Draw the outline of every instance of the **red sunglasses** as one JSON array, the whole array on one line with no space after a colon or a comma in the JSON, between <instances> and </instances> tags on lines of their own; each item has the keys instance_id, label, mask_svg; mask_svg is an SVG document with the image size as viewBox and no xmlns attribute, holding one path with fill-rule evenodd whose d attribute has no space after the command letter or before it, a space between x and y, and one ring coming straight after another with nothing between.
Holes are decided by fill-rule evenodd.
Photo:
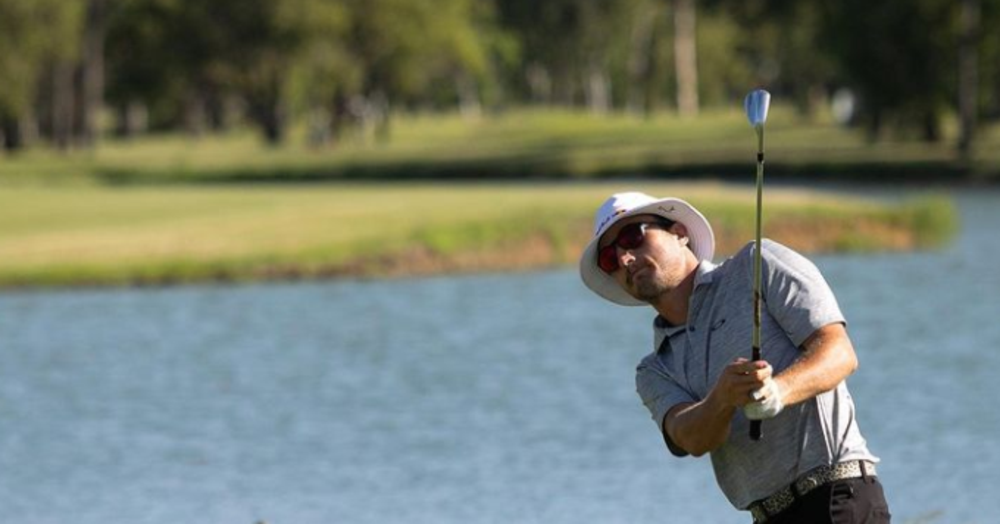
<instances>
[{"instance_id":1,"label":"red sunglasses","mask_svg":"<svg viewBox=\"0 0 1000 524\"><path fill-rule=\"evenodd\" d=\"M633 250L641 247L644 242L647 228L652 227L657 227L667 230L674 224L667 221L657 221L655 222L637 222L626 225L619 232L613 242L599 249L598 254L598 265L601 270L608 274L615 272L620 267L617 247L626 250Z\"/></svg>"}]
</instances>

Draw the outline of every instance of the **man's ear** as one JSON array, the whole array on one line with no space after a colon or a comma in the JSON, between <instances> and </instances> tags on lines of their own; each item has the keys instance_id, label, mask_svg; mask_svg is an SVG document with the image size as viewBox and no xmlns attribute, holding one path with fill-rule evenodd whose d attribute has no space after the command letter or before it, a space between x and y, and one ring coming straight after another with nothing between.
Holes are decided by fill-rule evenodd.
<instances>
[{"instance_id":1,"label":"man's ear","mask_svg":"<svg viewBox=\"0 0 1000 524\"><path fill-rule=\"evenodd\" d=\"M689 241L688 233L686 228L682 223L676 222L670 227L670 231L674 234L678 236L679 240L685 245L687 245Z\"/></svg>"}]
</instances>

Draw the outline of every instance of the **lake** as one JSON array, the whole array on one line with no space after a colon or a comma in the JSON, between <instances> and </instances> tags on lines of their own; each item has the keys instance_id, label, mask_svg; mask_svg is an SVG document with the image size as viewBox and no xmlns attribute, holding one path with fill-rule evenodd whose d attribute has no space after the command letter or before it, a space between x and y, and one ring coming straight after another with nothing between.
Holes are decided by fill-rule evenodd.
<instances>
[{"instance_id":1,"label":"lake","mask_svg":"<svg viewBox=\"0 0 1000 524\"><path fill-rule=\"evenodd\" d=\"M634 390L634 365L650 348L650 309L616 307L587 292L571 268L557 271L398 280L134 289L16 292L0 293L0 521L16 523L288 524L483 523L749 523L749 517L732 509L716 487L708 459L670 457ZM957 192L963 223L962 235L943 252L814 257L837 293L862 364L849 382L870 447L883 460L879 469L896 522L999 523L1000 410L987 399L1000 366L1000 237L1000 191Z\"/></svg>"}]
</instances>

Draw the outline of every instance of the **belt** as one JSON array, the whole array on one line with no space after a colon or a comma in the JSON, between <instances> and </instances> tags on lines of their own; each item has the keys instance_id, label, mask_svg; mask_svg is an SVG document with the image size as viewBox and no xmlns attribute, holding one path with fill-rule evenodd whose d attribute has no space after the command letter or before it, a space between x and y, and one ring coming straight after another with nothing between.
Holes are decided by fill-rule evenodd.
<instances>
[{"instance_id":1,"label":"belt","mask_svg":"<svg viewBox=\"0 0 1000 524\"><path fill-rule=\"evenodd\" d=\"M791 506L796 500L811 491L823 485L839 480L872 476L877 475L874 463L867 461L852 461L829 466L822 466L814 469L802 476L792 484L766 498L753 503L749 508L756 524L762 524Z\"/></svg>"}]
</instances>

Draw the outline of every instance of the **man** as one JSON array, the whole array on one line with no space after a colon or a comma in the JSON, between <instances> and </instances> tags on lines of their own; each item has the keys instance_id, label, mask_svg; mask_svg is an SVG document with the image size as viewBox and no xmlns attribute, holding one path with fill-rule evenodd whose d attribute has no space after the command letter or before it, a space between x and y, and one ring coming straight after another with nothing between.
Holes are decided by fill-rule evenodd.
<instances>
[{"instance_id":1,"label":"man","mask_svg":"<svg viewBox=\"0 0 1000 524\"><path fill-rule=\"evenodd\" d=\"M891 519L875 469L878 459L870 453L856 423L854 405L844 380L857 368L857 359L836 299L816 267L799 254L771 240L762 243L762 361L749 361L753 324L753 242L721 265L713 265L714 234L706 218L687 202L673 198L658 199L636 192L615 194L598 210L594 237L582 254L579 271L586 285L603 298L622 305L650 305L658 314L654 321L654 351L638 364L636 380L639 394L662 433L669 451L679 457L710 453L717 481L735 508L750 511L756 523L887 523ZM750 420L762 420L764 437L757 441L749 439Z\"/></svg>"}]
</instances>

